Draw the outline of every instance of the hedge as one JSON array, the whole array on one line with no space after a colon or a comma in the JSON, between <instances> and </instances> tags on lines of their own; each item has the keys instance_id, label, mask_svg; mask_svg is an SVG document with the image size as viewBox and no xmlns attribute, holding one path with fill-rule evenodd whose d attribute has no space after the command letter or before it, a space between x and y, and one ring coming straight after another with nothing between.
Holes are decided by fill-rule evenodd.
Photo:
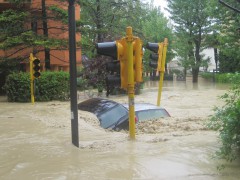
<instances>
[{"instance_id":1,"label":"hedge","mask_svg":"<svg viewBox=\"0 0 240 180\"><path fill-rule=\"evenodd\" d=\"M39 101L64 100L68 100L70 96L69 87L69 73L65 72L43 72L42 71L41 76L39 79L35 79L35 101ZM18 73L13 73L7 76L6 82L4 86L5 87L3 87L7 95L8 101L11 102L27 102L31 101L30 88L30 73L20 72Z\"/></svg>"}]
</instances>

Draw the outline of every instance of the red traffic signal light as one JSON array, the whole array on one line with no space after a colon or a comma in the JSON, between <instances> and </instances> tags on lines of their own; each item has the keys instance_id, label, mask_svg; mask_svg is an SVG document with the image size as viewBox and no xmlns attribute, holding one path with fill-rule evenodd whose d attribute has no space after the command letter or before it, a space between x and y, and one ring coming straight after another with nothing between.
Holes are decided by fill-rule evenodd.
<instances>
[{"instance_id":1,"label":"red traffic signal light","mask_svg":"<svg viewBox=\"0 0 240 180\"><path fill-rule=\"evenodd\" d=\"M36 58L33 60L33 77L35 78L39 78L41 76L40 69L40 60Z\"/></svg>"}]
</instances>

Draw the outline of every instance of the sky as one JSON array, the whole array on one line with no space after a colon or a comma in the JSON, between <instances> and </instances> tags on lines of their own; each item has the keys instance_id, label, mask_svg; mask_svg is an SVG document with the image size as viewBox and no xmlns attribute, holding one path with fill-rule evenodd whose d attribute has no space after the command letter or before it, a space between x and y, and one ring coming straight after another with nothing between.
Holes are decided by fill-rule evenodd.
<instances>
[{"instance_id":1,"label":"sky","mask_svg":"<svg viewBox=\"0 0 240 180\"><path fill-rule=\"evenodd\" d=\"M155 6L160 6L162 11L167 18L169 15L170 14L163 9L166 7L167 7L167 1L165 0L153 0ZM149 2L150 4L151 0L142 0L145 2Z\"/></svg>"}]
</instances>

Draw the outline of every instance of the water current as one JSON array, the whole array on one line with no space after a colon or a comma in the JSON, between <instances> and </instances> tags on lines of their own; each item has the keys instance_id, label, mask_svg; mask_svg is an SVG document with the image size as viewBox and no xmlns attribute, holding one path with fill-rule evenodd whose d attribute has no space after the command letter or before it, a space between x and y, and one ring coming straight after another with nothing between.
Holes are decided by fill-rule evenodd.
<instances>
[{"instance_id":1,"label":"water current","mask_svg":"<svg viewBox=\"0 0 240 180\"><path fill-rule=\"evenodd\" d=\"M77 148L71 144L70 109L70 102L37 102L33 105L30 103L8 103L5 97L0 97L0 179L5 180L25 180L29 179L54 180L132 180L166 180L170 179L223 180L234 180L240 179L240 162L227 163L213 158L214 153L219 147L218 133L207 129L205 124L211 114L213 114L213 107L222 105L223 103L218 97L227 91L228 85L215 84L200 79L198 84L192 84L191 79L187 79L187 81L166 81L164 83L161 101L161 106L167 109L171 116L170 118L146 122L136 126L136 141L129 140L129 136L128 132L114 132L100 128L97 120L95 116L87 112L79 111L79 141L80 147ZM135 102L144 102L156 104L158 84L157 82L146 82L141 94L135 96ZM121 103L127 103L128 99L126 95L109 96L109 98ZM217 171L217 166L223 163L227 166L223 171ZM80 95L78 101L86 100L86 97Z\"/></svg>"}]
</instances>

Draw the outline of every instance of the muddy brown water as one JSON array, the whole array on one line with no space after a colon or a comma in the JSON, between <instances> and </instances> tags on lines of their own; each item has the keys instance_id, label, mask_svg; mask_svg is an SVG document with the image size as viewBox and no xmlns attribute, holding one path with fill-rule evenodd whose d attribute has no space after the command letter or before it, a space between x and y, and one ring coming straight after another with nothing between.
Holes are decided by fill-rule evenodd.
<instances>
[{"instance_id":1,"label":"muddy brown water","mask_svg":"<svg viewBox=\"0 0 240 180\"><path fill-rule=\"evenodd\" d=\"M212 109L214 105L222 105L223 103L218 97L226 92L229 86L225 85L214 84L200 79L198 85L192 85L190 78L185 82L164 82L162 95L161 106L166 108L172 116L171 118L155 120L136 125L136 141L130 141L128 132L113 132L100 128L95 116L87 112L79 111L79 148L74 147L71 143L70 112L70 102L38 102L33 105L29 103L7 103L5 97L0 97L0 179L6 180L19 179L52 179L63 180L68 179L95 180L129 180L133 179L140 180L183 179L214 179L227 180L236 179L240 179L240 162L226 163L226 168L222 171L217 171L217 165L225 162L212 158L219 145L217 132L207 130L205 124L209 115L213 114ZM135 95L135 102L146 102L156 104L157 98L157 82L146 82L141 95ZM127 97L122 95L117 96L111 96L108 98L121 102L128 102ZM79 102L87 98L80 94Z\"/></svg>"}]
</instances>

